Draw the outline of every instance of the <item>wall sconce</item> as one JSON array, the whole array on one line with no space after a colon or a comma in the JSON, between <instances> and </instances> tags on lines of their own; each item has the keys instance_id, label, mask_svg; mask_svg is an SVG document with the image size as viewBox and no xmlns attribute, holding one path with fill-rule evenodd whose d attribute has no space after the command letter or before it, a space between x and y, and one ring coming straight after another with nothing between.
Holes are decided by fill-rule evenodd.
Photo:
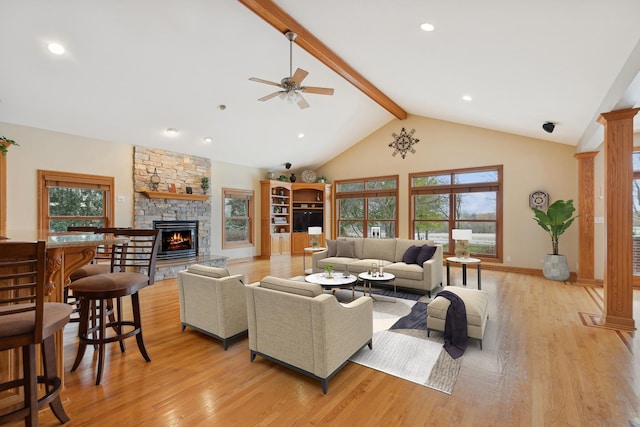
<instances>
[{"instance_id":1,"label":"wall sconce","mask_svg":"<svg viewBox=\"0 0 640 427\"><path fill-rule=\"evenodd\" d=\"M150 183L152 191L157 191L158 189L158 185L160 182L160 178L157 173L157 169L155 168L154 167L154 172L151 176L150 179Z\"/></svg>"},{"instance_id":2,"label":"wall sconce","mask_svg":"<svg viewBox=\"0 0 640 427\"><path fill-rule=\"evenodd\" d=\"M459 258L468 258L470 254L468 248L468 243L472 238L472 229L452 229L452 239L456 241L455 248L455 256Z\"/></svg>"},{"instance_id":3,"label":"wall sconce","mask_svg":"<svg viewBox=\"0 0 640 427\"><path fill-rule=\"evenodd\" d=\"M322 227L312 226L314 227L308 227L308 233L310 237L310 243L313 248L317 248L319 245L319 237L322 233Z\"/></svg>"}]
</instances>

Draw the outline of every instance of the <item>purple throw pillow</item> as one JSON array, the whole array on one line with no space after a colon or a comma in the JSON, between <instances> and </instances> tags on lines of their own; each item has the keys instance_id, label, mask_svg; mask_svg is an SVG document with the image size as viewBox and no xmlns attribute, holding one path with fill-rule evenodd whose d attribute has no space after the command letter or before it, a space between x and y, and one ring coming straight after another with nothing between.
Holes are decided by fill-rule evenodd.
<instances>
[{"instance_id":1,"label":"purple throw pillow","mask_svg":"<svg viewBox=\"0 0 640 427\"><path fill-rule=\"evenodd\" d=\"M421 249L416 259L416 263L420 266L422 266L424 262L432 258L436 251L436 246L434 246L424 245Z\"/></svg>"},{"instance_id":2,"label":"purple throw pillow","mask_svg":"<svg viewBox=\"0 0 640 427\"><path fill-rule=\"evenodd\" d=\"M421 250L421 247L418 247L414 245L412 245L407 249L402 258L402 262L406 263L407 264L412 264L416 263L416 261L417 257Z\"/></svg>"}]
</instances>

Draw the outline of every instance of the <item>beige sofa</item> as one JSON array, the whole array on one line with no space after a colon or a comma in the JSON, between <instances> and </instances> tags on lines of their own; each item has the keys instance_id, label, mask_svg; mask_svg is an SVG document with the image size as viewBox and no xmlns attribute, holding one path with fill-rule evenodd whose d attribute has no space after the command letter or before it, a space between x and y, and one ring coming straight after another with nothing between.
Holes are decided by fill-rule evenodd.
<instances>
[{"instance_id":1,"label":"beige sofa","mask_svg":"<svg viewBox=\"0 0 640 427\"><path fill-rule=\"evenodd\" d=\"M245 289L242 275L230 275L226 269L194 264L179 272L177 276L180 307L180 317L183 332L187 326L213 337L222 340L224 349L227 350L229 340L244 335L248 328Z\"/></svg>"},{"instance_id":2,"label":"beige sofa","mask_svg":"<svg viewBox=\"0 0 640 427\"><path fill-rule=\"evenodd\" d=\"M246 286L249 345L251 353L251 362L258 355L320 380L322 384L323 393L327 393L329 379L339 371L348 361L351 356L366 345L372 348L373 323L372 302L371 297L361 297L347 304L340 304L333 295L324 294L320 285L299 282L267 276L261 282L252 284Z\"/></svg>"},{"instance_id":3,"label":"beige sofa","mask_svg":"<svg viewBox=\"0 0 640 427\"><path fill-rule=\"evenodd\" d=\"M398 238L392 239L350 238L339 238L336 242L338 249L336 256L329 256L329 250L320 251L312 254L313 273L322 272L327 264L331 264L336 272L347 271L355 275L369 270L374 262L381 261L386 272L396 275L395 286L418 290L426 293L430 296L432 290L442 285L443 275L443 251L441 245L437 245L431 240L414 240ZM432 257L420 265L411 263L408 264L402 261L407 250L412 246L420 247L424 245L435 246L436 250ZM345 245L340 241L345 242L353 241L353 253L349 255L348 251L339 251ZM329 246L331 241L326 241Z\"/></svg>"}]
</instances>

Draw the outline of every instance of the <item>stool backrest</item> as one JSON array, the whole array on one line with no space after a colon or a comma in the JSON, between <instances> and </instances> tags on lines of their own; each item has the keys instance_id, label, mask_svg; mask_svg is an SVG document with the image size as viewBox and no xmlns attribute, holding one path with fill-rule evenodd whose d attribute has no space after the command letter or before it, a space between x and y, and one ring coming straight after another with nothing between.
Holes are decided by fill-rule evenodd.
<instances>
[{"instance_id":1,"label":"stool backrest","mask_svg":"<svg viewBox=\"0 0 640 427\"><path fill-rule=\"evenodd\" d=\"M31 242L18 242L6 240L0 242L0 351L11 348L41 342L43 333L43 311L45 288L46 247L45 241ZM31 318L28 313L33 313ZM31 329L32 324L36 327Z\"/></svg>"},{"instance_id":2,"label":"stool backrest","mask_svg":"<svg viewBox=\"0 0 640 427\"><path fill-rule=\"evenodd\" d=\"M113 272L122 272L136 270L147 274L149 277L149 285L154 283L155 270L157 255L160 243L158 238L159 230L143 229L118 229L113 232L115 237L127 237L128 243L113 246L112 269Z\"/></svg>"}]
</instances>

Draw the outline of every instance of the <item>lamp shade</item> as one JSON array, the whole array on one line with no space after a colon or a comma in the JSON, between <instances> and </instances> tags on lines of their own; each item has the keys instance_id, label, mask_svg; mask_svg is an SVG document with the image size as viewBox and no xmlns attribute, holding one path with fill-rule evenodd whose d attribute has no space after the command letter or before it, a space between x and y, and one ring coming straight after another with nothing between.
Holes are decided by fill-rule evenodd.
<instances>
[{"instance_id":1,"label":"lamp shade","mask_svg":"<svg viewBox=\"0 0 640 427\"><path fill-rule=\"evenodd\" d=\"M453 229L452 232L452 239L455 240L465 240L470 241L472 238L472 230L470 229Z\"/></svg>"},{"instance_id":2,"label":"lamp shade","mask_svg":"<svg viewBox=\"0 0 640 427\"><path fill-rule=\"evenodd\" d=\"M311 235L318 235L322 234L322 227L312 226L313 227L308 227L308 234Z\"/></svg>"}]
</instances>

